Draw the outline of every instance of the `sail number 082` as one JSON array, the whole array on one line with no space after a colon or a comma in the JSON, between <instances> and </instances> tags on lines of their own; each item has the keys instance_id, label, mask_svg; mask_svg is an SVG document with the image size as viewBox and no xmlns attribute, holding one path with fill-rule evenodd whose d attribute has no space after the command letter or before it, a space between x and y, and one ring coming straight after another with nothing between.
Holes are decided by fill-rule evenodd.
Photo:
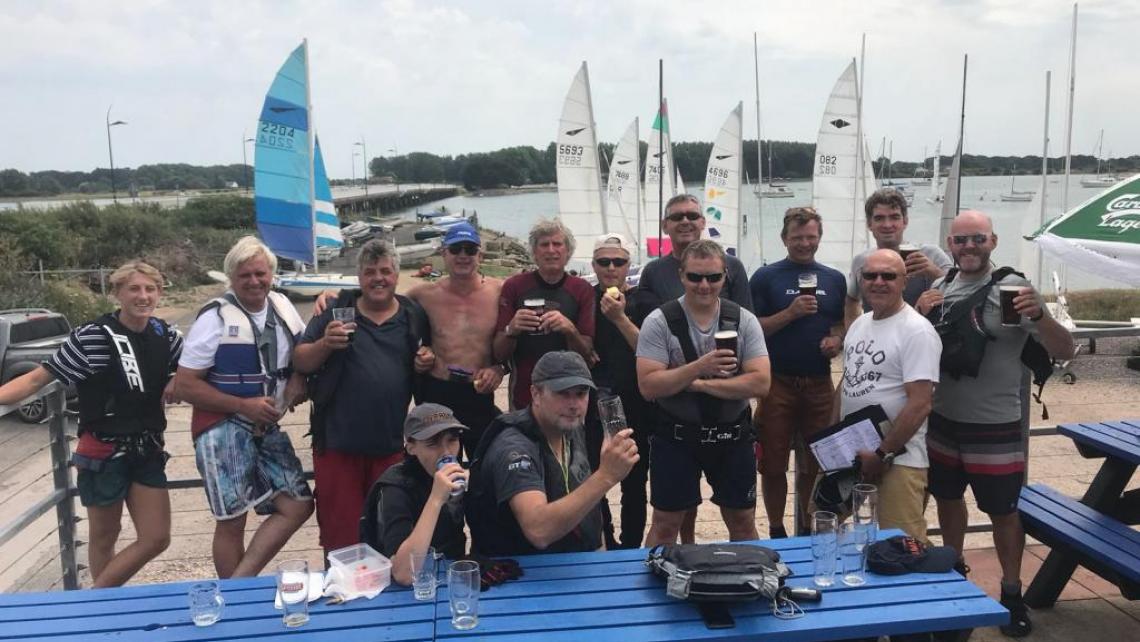
<instances>
[{"instance_id":1,"label":"sail number 082","mask_svg":"<svg viewBox=\"0 0 1140 642\"><path fill-rule=\"evenodd\" d=\"M818 164L817 173L823 175L833 175L837 174L837 157L834 155L828 155L822 154L818 156Z\"/></svg>"}]
</instances>

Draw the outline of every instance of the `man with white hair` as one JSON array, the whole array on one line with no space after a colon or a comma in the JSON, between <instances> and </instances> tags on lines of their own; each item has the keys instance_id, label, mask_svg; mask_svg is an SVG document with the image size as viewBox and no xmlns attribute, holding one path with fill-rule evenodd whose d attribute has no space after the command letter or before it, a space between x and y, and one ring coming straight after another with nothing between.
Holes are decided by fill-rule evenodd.
<instances>
[{"instance_id":1,"label":"man with white hair","mask_svg":"<svg viewBox=\"0 0 1140 642\"><path fill-rule=\"evenodd\" d=\"M277 425L282 415L304 396L304 379L292 369L292 350L305 326L298 313L286 297L271 290L277 259L257 237L247 236L239 240L226 255L224 265L231 289L203 307L187 335L176 377L176 395L193 405L192 425L196 462L216 524L213 542L214 565L220 578L255 576L313 512L313 498L288 435ZM245 519L250 508L268 516L245 547Z\"/></svg>"}]
</instances>

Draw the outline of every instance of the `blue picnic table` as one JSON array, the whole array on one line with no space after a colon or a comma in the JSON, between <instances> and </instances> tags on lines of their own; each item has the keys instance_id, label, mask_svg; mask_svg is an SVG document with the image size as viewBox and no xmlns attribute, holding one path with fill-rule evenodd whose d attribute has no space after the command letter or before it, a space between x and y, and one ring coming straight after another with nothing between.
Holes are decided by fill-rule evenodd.
<instances>
[{"instance_id":1,"label":"blue picnic table","mask_svg":"<svg viewBox=\"0 0 1140 642\"><path fill-rule=\"evenodd\" d=\"M1054 604L1079 563L1120 587L1123 597L1140 599L1140 533L1130 527L1137 519L1140 489L1126 490L1140 462L1140 419L1114 421L1059 424L1058 432L1073 439L1082 457L1105 459L1080 501L1070 498L1043 484L1026 486L1021 493L1020 513L1027 533L1051 546L1051 550L1025 594L1025 602L1036 609Z\"/></svg>"},{"instance_id":2,"label":"blue picnic table","mask_svg":"<svg viewBox=\"0 0 1140 642\"><path fill-rule=\"evenodd\" d=\"M768 604L757 602L730 606L737 625L732 629L708 630L694 606L665 596L664 581L651 575L644 564L646 549L590 553L537 555L518 558L526 576L482 593L477 628L459 632L451 627L446 586L441 586L434 602L415 602L410 590L392 585L376 598L329 606L320 601L310 605L311 621L298 629L284 629L280 611L273 609L274 578L270 576L221 581L226 606L222 619L210 627L196 628L189 619L187 592L191 582L144 585L110 589L0 595L0 640L114 640L146 642L193 640L255 640L278 639L332 642L379 640L571 640L582 642L662 640L753 639L761 635L766 642L822 640L998 625L1008 621L1008 611L955 572L886 577L869 574L866 586L854 588L841 585L825 590L822 602L804 604L805 616L794 620L775 619ZM790 585L810 586L812 569L809 538L757 542L778 550L794 572Z\"/></svg>"},{"instance_id":3,"label":"blue picnic table","mask_svg":"<svg viewBox=\"0 0 1140 642\"><path fill-rule=\"evenodd\" d=\"M539 555L518 558L526 575L481 594L478 627L465 632L451 628L446 586L439 589L436 606L436 639L463 642L467 640L569 642L635 642L655 640L763 640L767 642L829 640L895 634L962 629L1007 623L1009 612L956 572L891 576L869 575L866 585L858 587L836 586L826 589L821 603L803 603L804 617L784 621L773 616L769 603L755 602L730 605L736 628L708 629L693 604L667 597L663 580L651 575L645 565L646 549L587 553ZM812 576L810 537L755 542L775 549L794 572L788 583L794 586L811 586ZM902 533L888 530L883 537Z\"/></svg>"}]
</instances>

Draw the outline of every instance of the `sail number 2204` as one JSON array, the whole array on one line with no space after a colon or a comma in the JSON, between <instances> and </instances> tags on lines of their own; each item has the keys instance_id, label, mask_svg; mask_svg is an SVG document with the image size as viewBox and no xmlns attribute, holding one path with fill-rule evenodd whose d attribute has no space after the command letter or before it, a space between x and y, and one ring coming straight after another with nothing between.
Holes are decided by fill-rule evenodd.
<instances>
[{"instance_id":1,"label":"sail number 2204","mask_svg":"<svg viewBox=\"0 0 1140 642\"><path fill-rule=\"evenodd\" d=\"M294 149L295 128L264 121L260 122L259 144L282 149Z\"/></svg>"}]
</instances>

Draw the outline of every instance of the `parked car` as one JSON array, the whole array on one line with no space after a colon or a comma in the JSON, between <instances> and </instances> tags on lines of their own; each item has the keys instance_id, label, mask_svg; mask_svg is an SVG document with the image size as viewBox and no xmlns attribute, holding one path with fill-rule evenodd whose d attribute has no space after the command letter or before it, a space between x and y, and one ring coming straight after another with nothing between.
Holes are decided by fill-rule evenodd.
<instances>
[{"instance_id":1,"label":"parked car","mask_svg":"<svg viewBox=\"0 0 1140 642\"><path fill-rule=\"evenodd\" d=\"M34 369L55 353L59 346L69 335L71 327L66 318L61 314L40 308L0 310L0 384L5 383ZM28 423L39 423L48 416L47 400L41 397L21 407L16 413L19 418ZM68 393L69 402L75 400L75 391L70 387Z\"/></svg>"}]
</instances>

